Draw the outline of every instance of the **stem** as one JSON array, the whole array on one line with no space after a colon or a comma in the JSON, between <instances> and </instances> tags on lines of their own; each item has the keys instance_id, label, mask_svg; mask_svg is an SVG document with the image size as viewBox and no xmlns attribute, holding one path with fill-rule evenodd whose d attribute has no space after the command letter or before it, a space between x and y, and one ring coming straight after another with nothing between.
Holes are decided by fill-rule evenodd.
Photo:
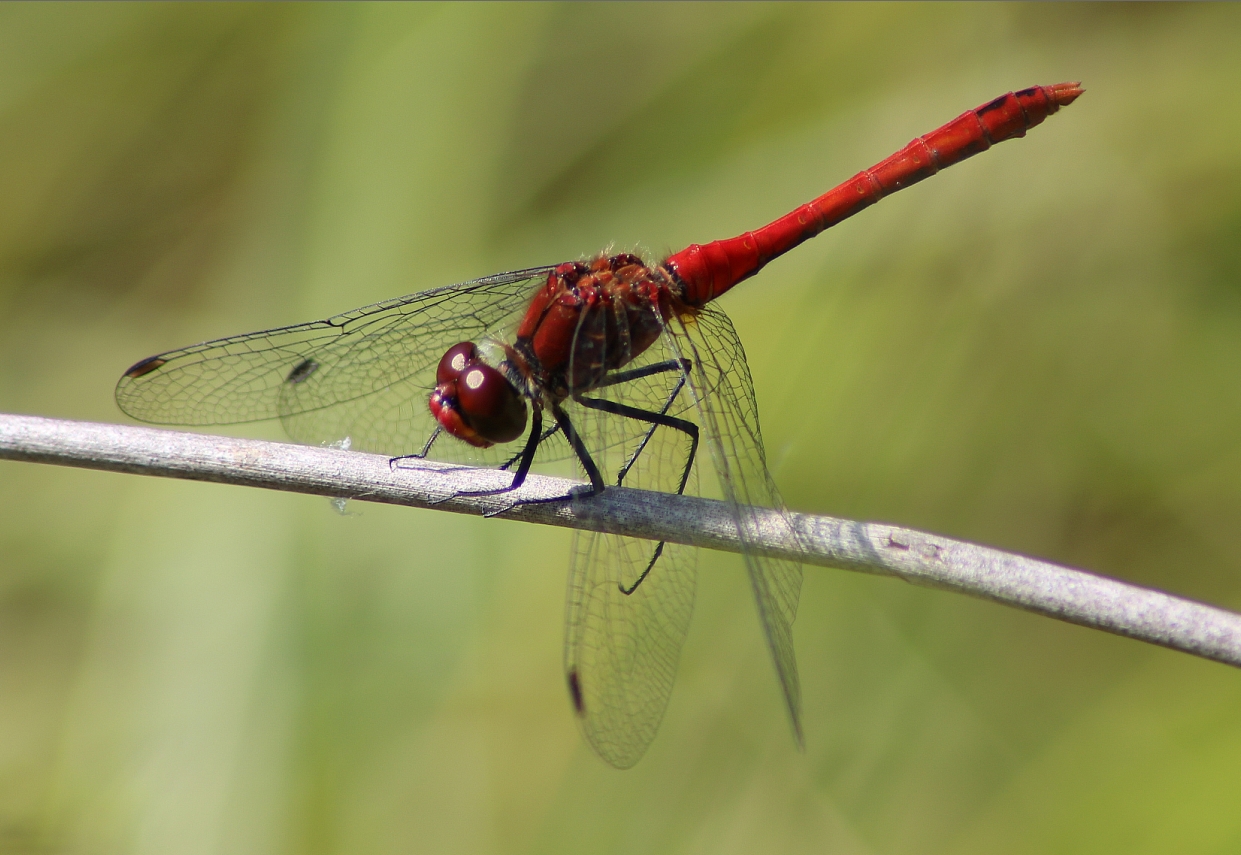
<instances>
[{"instance_id":1,"label":"stem","mask_svg":"<svg viewBox=\"0 0 1241 855\"><path fill-rule=\"evenodd\" d=\"M240 485L489 516L673 542L733 552L742 550L728 506L719 501L615 487L589 498L536 502L566 494L579 483L531 474L519 490L499 495L464 496L459 493L501 487L511 481L510 473L417 461L417 468L393 468L388 457L349 451L134 427L0 414L0 458ZM1241 615L1105 577L985 547L889 525L786 512L797 536L791 536L775 510L760 514L757 540L748 546L759 553L813 564L898 577L916 584L948 589L1241 667Z\"/></svg>"}]
</instances>

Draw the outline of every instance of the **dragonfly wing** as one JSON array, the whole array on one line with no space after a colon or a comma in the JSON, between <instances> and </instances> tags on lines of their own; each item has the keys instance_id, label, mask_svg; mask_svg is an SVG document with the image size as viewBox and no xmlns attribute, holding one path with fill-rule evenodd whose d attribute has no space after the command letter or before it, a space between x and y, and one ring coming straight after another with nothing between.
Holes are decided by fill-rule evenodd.
<instances>
[{"instance_id":1,"label":"dragonfly wing","mask_svg":"<svg viewBox=\"0 0 1241 855\"><path fill-rule=\"evenodd\" d=\"M502 333L518 317L551 268L543 267L485 278L362 307L325 320L220 339L161 354L139 363L124 374L115 391L119 407L138 420L165 424L224 425L279 417L293 439L313 443L349 439L352 448L396 455L419 451L435 426L425 401L435 382L435 368L445 349L458 342ZM465 444L444 441L436 444L448 451ZM491 457L507 456L512 452L496 451Z\"/></svg>"},{"instance_id":2,"label":"dragonfly wing","mask_svg":"<svg viewBox=\"0 0 1241 855\"><path fill-rule=\"evenodd\" d=\"M680 655L692 615L696 584L696 549L676 544L664 544L607 534L580 532L575 536L566 606L565 673L582 730L597 753L614 766L628 769L642 757L659 727L671 695ZM568 399L564 405L607 483L657 491L697 493L698 482L693 469L691 432L616 413L616 408L676 418L695 415L687 377L677 353L667 349L668 340L660 340L617 373L630 379L593 389L587 397L604 404L601 410Z\"/></svg>"},{"instance_id":3,"label":"dragonfly wing","mask_svg":"<svg viewBox=\"0 0 1241 855\"><path fill-rule=\"evenodd\" d=\"M565 660L566 675L576 712L587 739L602 758L618 768L630 768L642 757L657 731L670 697L680 655L692 614L695 589L696 549L675 544L657 544L608 534L578 533L575 537L567 600ZM661 552L655 565L636 588L632 588L658 548Z\"/></svg>"},{"instance_id":4,"label":"dragonfly wing","mask_svg":"<svg viewBox=\"0 0 1241 855\"><path fill-rule=\"evenodd\" d=\"M784 508L783 502L767 468L752 381L739 337L724 311L710 305L693 318L671 320L669 326L686 358L692 362L690 381L710 453L726 501L731 505L742 544L755 541L760 531L754 508ZM800 716L800 689L792 633L802 582L801 566L795 562L767 557L745 550L743 554L764 633L770 650L797 742L803 744ZM781 516L789 537L798 537L790 524Z\"/></svg>"}]
</instances>

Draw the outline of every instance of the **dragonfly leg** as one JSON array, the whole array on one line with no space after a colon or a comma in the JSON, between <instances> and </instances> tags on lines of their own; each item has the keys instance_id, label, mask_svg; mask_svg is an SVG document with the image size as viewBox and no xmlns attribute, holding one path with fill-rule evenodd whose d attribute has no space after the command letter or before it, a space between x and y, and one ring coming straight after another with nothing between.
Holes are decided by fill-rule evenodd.
<instances>
[{"instance_id":1,"label":"dragonfly leg","mask_svg":"<svg viewBox=\"0 0 1241 855\"><path fill-rule=\"evenodd\" d=\"M437 426L420 451L415 453L391 458L389 462L391 468L397 469L402 468L401 463L407 460L426 460L434 443L443 433L442 427ZM502 471L506 471L523 459L525 452L524 446L523 450L515 454L496 468ZM554 425L544 430L538 441L538 446L561 430L558 425ZM444 471L474 468L467 466L445 466Z\"/></svg>"},{"instance_id":2,"label":"dragonfly leg","mask_svg":"<svg viewBox=\"0 0 1241 855\"><path fill-rule=\"evenodd\" d=\"M419 452L390 458L389 463L390 469L396 470L405 469L418 469L416 465L407 467L402 464L406 461L425 461L433 445L443 432L442 428L437 426ZM471 468L467 466L459 466L445 465L437 471L448 472ZM443 499L431 502L432 505L437 505L454 497L450 495Z\"/></svg>"},{"instance_id":3,"label":"dragonfly leg","mask_svg":"<svg viewBox=\"0 0 1241 855\"><path fill-rule=\"evenodd\" d=\"M525 450L514 455L498 467L499 470L506 471L524 457ZM560 430L559 425L553 425L545 430L537 442L540 447L544 441L557 434Z\"/></svg>"},{"instance_id":4,"label":"dragonfly leg","mask_svg":"<svg viewBox=\"0 0 1241 855\"><path fill-rule=\"evenodd\" d=\"M442 428L437 426L432 433L420 451L413 454L399 456L391 458L389 462L390 468L400 468L400 462L406 460L425 460L427 457L433 444L442 433Z\"/></svg>"},{"instance_id":5,"label":"dragonfly leg","mask_svg":"<svg viewBox=\"0 0 1241 855\"><path fill-rule=\"evenodd\" d=\"M615 372L607 376L592 388L601 388L620 384L656 374L674 371L680 371L684 377L693 366L690 360L683 358L668 360L639 368Z\"/></svg>"},{"instance_id":6,"label":"dragonfly leg","mask_svg":"<svg viewBox=\"0 0 1241 855\"><path fill-rule=\"evenodd\" d=\"M535 407L532 411L530 432L526 444L521 453L518 468L514 473L512 482L505 487L478 491L460 491L455 495L476 497L480 496L497 495L513 491L522 485L528 474L538 447L543 440L542 419L541 409Z\"/></svg>"},{"instance_id":7,"label":"dragonfly leg","mask_svg":"<svg viewBox=\"0 0 1241 855\"><path fill-rule=\"evenodd\" d=\"M581 496L593 496L603 491L606 485L596 465L568 416L558 405L552 404L553 416L557 422L556 426L541 434L538 441L533 443L528 442L527 449L523 453L518 470L514 477L514 484L503 490L488 491L484 494L505 492L519 486L528 473L538 446L543 440L558 432L564 433L580 462L584 467L591 482L589 486L572 488L566 495L532 499L518 499L512 506L496 513L501 513L519 505L543 504L563 501ZM539 434L537 427L532 432L532 437ZM471 493L467 495L479 495L479 493Z\"/></svg>"},{"instance_id":8,"label":"dragonfly leg","mask_svg":"<svg viewBox=\"0 0 1241 855\"><path fill-rule=\"evenodd\" d=\"M659 411L660 415L666 414L686 382L692 362L686 358L668 360L640 368L617 372L607 377L594 388L602 388L616 385L656 374L675 371L680 373L677 384L669 394L664 404ZM652 438L655 430L659 425L653 422L642 440L618 473L617 486L621 486L625 477ZM687 467L678 494L683 491L689 471ZM691 467L693 457L691 452Z\"/></svg>"},{"instance_id":9,"label":"dragonfly leg","mask_svg":"<svg viewBox=\"0 0 1241 855\"><path fill-rule=\"evenodd\" d=\"M699 441L699 426L687 420L667 415L666 411L684 384L683 377L660 412L652 412L616 402L579 396L574 400L583 406L628 418L650 423L652 427L636 451L620 472L617 482L618 487L653 433L654 427L663 426L683 432L690 438L690 449L678 488L677 493L681 494L684 490L695 459Z\"/></svg>"},{"instance_id":10,"label":"dragonfly leg","mask_svg":"<svg viewBox=\"0 0 1241 855\"><path fill-rule=\"evenodd\" d=\"M443 432L442 428L437 426L420 451L416 453L394 457L389 460L389 467L394 470L407 469L417 469L417 465L408 467L401 465L406 461L422 461L426 460L433 445ZM445 465L436 471L449 472L473 468L462 465ZM433 505L438 505L460 494L452 494L442 499L430 502ZM518 459L519 455L513 459Z\"/></svg>"},{"instance_id":11,"label":"dragonfly leg","mask_svg":"<svg viewBox=\"0 0 1241 855\"><path fill-rule=\"evenodd\" d=\"M574 399L583 406L621 416L650 423L651 427L635 452L622 470L617 481L618 486L650 439L656 427L663 426L683 432L690 438L690 448L677 490L678 495L683 493L695 460L699 441L699 427L692 422L667 415L666 412L685 383L685 378L683 374L677 385L672 391L660 412L651 412L615 402L578 396ZM665 545L665 541L659 541L656 546L646 567L633 584L627 587L623 583L618 583L619 590L627 596L632 594L648 576L661 555Z\"/></svg>"},{"instance_id":12,"label":"dragonfly leg","mask_svg":"<svg viewBox=\"0 0 1241 855\"><path fill-rule=\"evenodd\" d=\"M606 484L598 468L577 431L568 416L558 404L552 404L551 407L554 418L586 471L590 484L589 492L583 495L595 495L605 490Z\"/></svg>"},{"instance_id":13,"label":"dragonfly leg","mask_svg":"<svg viewBox=\"0 0 1241 855\"><path fill-rule=\"evenodd\" d=\"M618 589L627 596L632 594L642 583L646 579L661 555L665 545L665 541L661 541L656 545L651 558L647 566L631 586L626 588L623 583L618 583Z\"/></svg>"}]
</instances>

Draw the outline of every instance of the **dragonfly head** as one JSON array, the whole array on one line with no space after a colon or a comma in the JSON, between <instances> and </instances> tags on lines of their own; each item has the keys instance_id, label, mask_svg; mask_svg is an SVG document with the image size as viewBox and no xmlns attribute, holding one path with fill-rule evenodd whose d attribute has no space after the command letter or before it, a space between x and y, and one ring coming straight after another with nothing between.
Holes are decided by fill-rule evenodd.
<instances>
[{"instance_id":1,"label":"dragonfly head","mask_svg":"<svg viewBox=\"0 0 1241 855\"><path fill-rule=\"evenodd\" d=\"M462 342L448 349L437 367L437 384L429 399L430 410L443 429L452 435L476 447L482 448L513 441L522 435L525 429L527 415L525 402L518 391L502 372L482 360L474 343Z\"/></svg>"}]
</instances>

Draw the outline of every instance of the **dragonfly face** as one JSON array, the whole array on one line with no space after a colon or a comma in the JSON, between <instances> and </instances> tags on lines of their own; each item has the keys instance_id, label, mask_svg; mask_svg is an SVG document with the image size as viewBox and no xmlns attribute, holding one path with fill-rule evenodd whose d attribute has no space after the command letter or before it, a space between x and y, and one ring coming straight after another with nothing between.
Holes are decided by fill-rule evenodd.
<instances>
[{"instance_id":1,"label":"dragonfly face","mask_svg":"<svg viewBox=\"0 0 1241 855\"><path fill-rule=\"evenodd\" d=\"M450 434L476 447L484 448L513 441L524 433L527 417L526 405L521 395L501 371L484 362L474 342L460 342L447 350L437 368L437 383L428 400L431 412L442 427Z\"/></svg>"}]
</instances>

